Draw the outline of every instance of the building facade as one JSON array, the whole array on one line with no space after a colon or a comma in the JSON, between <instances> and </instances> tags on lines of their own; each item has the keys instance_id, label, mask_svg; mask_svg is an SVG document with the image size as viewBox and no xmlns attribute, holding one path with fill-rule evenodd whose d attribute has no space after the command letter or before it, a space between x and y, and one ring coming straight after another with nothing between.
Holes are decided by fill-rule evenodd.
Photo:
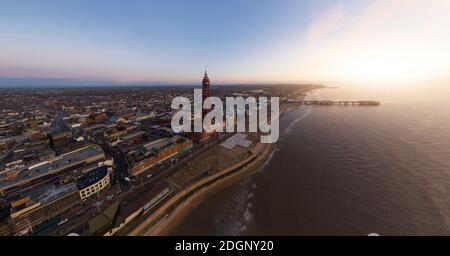
<instances>
[{"instance_id":1,"label":"building facade","mask_svg":"<svg viewBox=\"0 0 450 256\"><path fill-rule=\"evenodd\" d=\"M156 140L146 144L140 146L128 152L127 157L128 161L132 167L130 171L132 175L137 175L160 163L186 151L190 150L193 146L193 142L186 138L179 136L175 136L169 139L165 138Z\"/></svg>"},{"instance_id":2,"label":"building facade","mask_svg":"<svg viewBox=\"0 0 450 256\"><path fill-rule=\"evenodd\" d=\"M108 170L106 166L102 166L87 173L84 176L77 180L77 185L79 189L79 194L82 201L92 196L97 195L102 191L107 188L110 184L110 176Z\"/></svg>"},{"instance_id":3,"label":"building facade","mask_svg":"<svg viewBox=\"0 0 450 256\"><path fill-rule=\"evenodd\" d=\"M202 117L202 124L205 117L211 110L203 107L204 106L204 102L207 98L211 96L211 84L206 69L202 81L202 114L201 119ZM187 136L193 140L197 142L201 142L205 141L209 139L216 134L215 131L206 131L202 127L202 132L193 132L187 133Z\"/></svg>"},{"instance_id":4,"label":"building facade","mask_svg":"<svg viewBox=\"0 0 450 256\"><path fill-rule=\"evenodd\" d=\"M35 232L42 223L45 223L55 218L62 213L81 202L78 192L77 186L73 183L56 188L52 188L43 192L39 197L35 198L26 197L11 203L11 212L10 214L11 222L14 226L14 233L20 233L24 231Z\"/></svg>"},{"instance_id":5,"label":"building facade","mask_svg":"<svg viewBox=\"0 0 450 256\"><path fill-rule=\"evenodd\" d=\"M72 172L75 170L83 169L98 165L98 163L103 162L106 160L103 150L98 145L89 145L89 146L79 149L73 151L30 166L0 174L0 195L4 200L9 201L15 197L20 195L27 191L31 190L35 187L40 185L58 180L61 175Z\"/></svg>"},{"instance_id":6,"label":"building facade","mask_svg":"<svg viewBox=\"0 0 450 256\"><path fill-rule=\"evenodd\" d=\"M210 97L210 82L206 69L204 75L202 82L202 119L203 121L206 115L210 110L211 109L207 109L203 108L204 101L209 97Z\"/></svg>"}]
</instances>

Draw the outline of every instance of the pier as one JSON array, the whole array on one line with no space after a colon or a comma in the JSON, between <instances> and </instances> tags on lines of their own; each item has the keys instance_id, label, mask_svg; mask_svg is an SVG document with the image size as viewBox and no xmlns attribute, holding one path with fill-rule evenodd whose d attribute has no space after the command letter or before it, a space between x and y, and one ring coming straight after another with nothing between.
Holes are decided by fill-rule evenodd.
<instances>
[{"instance_id":1,"label":"pier","mask_svg":"<svg viewBox=\"0 0 450 256\"><path fill-rule=\"evenodd\" d=\"M302 105L334 105L349 106L347 105L354 106L379 106L381 103L377 101L347 101L345 100L341 101L321 100L288 100L289 103L298 103Z\"/></svg>"}]
</instances>

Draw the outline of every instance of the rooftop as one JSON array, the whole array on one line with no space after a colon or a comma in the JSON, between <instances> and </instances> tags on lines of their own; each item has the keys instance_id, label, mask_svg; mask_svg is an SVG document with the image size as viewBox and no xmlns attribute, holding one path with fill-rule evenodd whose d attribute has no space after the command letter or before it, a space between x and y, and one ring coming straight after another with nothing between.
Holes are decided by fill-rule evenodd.
<instances>
[{"instance_id":1,"label":"rooftop","mask_svg":"<svg viewBox=\"0 0 450 256\"><path fill-rule=\"evenodd\" d=\"M180 136L175 136L171 138L164 138L141 144L136 146L130 147L122 147L134 163L138 162L150 156L154 156L158 154L158 152L163 150L173 145L180 144L184 142L190 140Z\"/></svg>"},{"instance_id":2,"label":"rooftop","mask_svg":"<svg viewBox=\"0 0 450 256\"><path fill-rule=\"evenodd\" d=\"M247 135L242 133L238 133L229 138L223 143L220 145L228 149L232 149L236 146L239 145L245 148L248 148L251 144L252 143L250 140L246 139L247 137Z\"/></svg>"},{"instance_id":3,"label":"rooftop","mask_svg":"<svg viewBox=\"0 0 450 256\"><path fill-rule=\"evenodd\" d=\"M48 190L43 194L39 197L39 201L43 204L45 204L54 200L71 192L75 191L79 190L78 189L75 183L71 183L66 185Z\"/></svg>"},{"instance_id":4,"label":"rooftop","mask_svg":"<svg viewBox=\"0 0 450 256\"><path fill-rule=\"evenodd\" d=\"M143 131L139 131L132 133L122 137L123 140L128 140L134 138L138 136L141 136L147 134Z\"/></svg>"},{"instance_id":5,"label":"rooftop","mask_svg":"<svg viewBox=\"0 0 450 256\"><path fill-rule=\"evenodd\" d=\"M99 154L103 154L103 150L99 146L95 145L89 145L89 146L75 150L57 157L52 158L46 161L41 162L18 170L14 170L7 173L2 173L0 176L0 187L12 185L12 184L34 178L53 172L63 169L67 167L83 161L88 158L95 156Z\"/></svg>"},{"instance_id":6,"label":"rooftop","mask_svg":"<svg viewBox=\"0 0 450 256\"><path fill-rule=\"evenodd\" d=\"M172 143L169 139L165 138L164 138L162 139L161 139L148 143L144 145L144 148L149 151L154 150L159 150L164 148L172 144Z\"/></svg>"},{"instance_id":7,"label":"rooftop","mask_svg":"<svg viewBox=\"0 0 450 256\"><path fill-rule=\"evenodd\" d=\"M106 166L101 166L85 174L80 178L76 181L77 184L80 189L83 189L90 186L94 184L105 177L107 174L108 176L108 171Z\"/></svg>"},{"instance_id":8,"label":"rooftop","mask_svg":"<svg viewBox=\"0 0 450 256\"><path fill-rule=\"evenodd\" d=\"M89 229L92 235L93 234L101 234L102 231L105 231L113 225L117 215L120 207L120 203L117 201L112 204L106 209L102 212L95 216L93 219L89 220Z\"/></svg>"}]
</instances>

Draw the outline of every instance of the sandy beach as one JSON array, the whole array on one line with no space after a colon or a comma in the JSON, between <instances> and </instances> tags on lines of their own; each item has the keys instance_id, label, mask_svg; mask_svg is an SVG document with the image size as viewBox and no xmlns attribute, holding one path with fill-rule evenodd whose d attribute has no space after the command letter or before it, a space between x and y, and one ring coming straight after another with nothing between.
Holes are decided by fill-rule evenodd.
<instances>
[{"instance_id":1,"label":"sandy beach","mask_svg":"<svg viewBox=\"0 0 450 256\"><path fill-rule=\"evenodd\" d=\"M170 235L173 230L183 221L186 216L206 199L213 194L220 191L237 182L244 177L259 169L270 157L274 148L273 144L262 144L258 143L252 150L252 155L238 163L196 183L181 191L166 202L131 231L128 235L134 236L135 235L153 236L164 235ZM286 111L293 108L297 108L301 105L293 103L294 104L283 104L280 108L280 114L278 118Z\"/></svg>"},{"instance_id":2,"label":"sandy beach","mask_svg":"<svg viewBox=\"0 0 450 256\"><path fill-rule=\"evenodd\" d=\"M250 174L264 164L271 154L273 149L273 144L260 144L255 147L254 155L237 164L199 182L180 192L169 200L145 220L129 233L129 235L143 235L148 236L169 235L187 215L209 196L233 184L238 181L243 177ZM171 212L169 209L180 200L181 202ZM188 193L193 193L185 199L181 199Z\"/></svg>"}]
</instances>

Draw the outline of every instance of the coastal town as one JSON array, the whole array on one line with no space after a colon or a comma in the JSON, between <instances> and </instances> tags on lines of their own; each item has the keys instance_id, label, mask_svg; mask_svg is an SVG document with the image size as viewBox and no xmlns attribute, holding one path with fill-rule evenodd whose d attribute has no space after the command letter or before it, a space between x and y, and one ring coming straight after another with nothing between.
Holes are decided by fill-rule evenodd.
<instances>
[{"instance_id":1,"label":"coastal town","mask_svg":"<svg viewBox=\"0 0 450 256\"><path fill-rule=\"evenodd\" d=\"M255 85L211 86L209 78L205 72L201 85L155 87L106 87L2 89L2 100L0 104L0 235L140 235L167 234L185 209L191 208L205 196L204 192L217 190L241 176L257 168L270 154L271 146L259 143L260 133L241 132L229 133L210 132L192 133L174 133L170 125L175 111L170 108L172 99L179 96L193 98L193 89L200 88L209 95L221 98L230 97L279 97L281 109L287 106L300 106L308 91L322 87L315 85Z\"/></svg>"}]
</instances>

